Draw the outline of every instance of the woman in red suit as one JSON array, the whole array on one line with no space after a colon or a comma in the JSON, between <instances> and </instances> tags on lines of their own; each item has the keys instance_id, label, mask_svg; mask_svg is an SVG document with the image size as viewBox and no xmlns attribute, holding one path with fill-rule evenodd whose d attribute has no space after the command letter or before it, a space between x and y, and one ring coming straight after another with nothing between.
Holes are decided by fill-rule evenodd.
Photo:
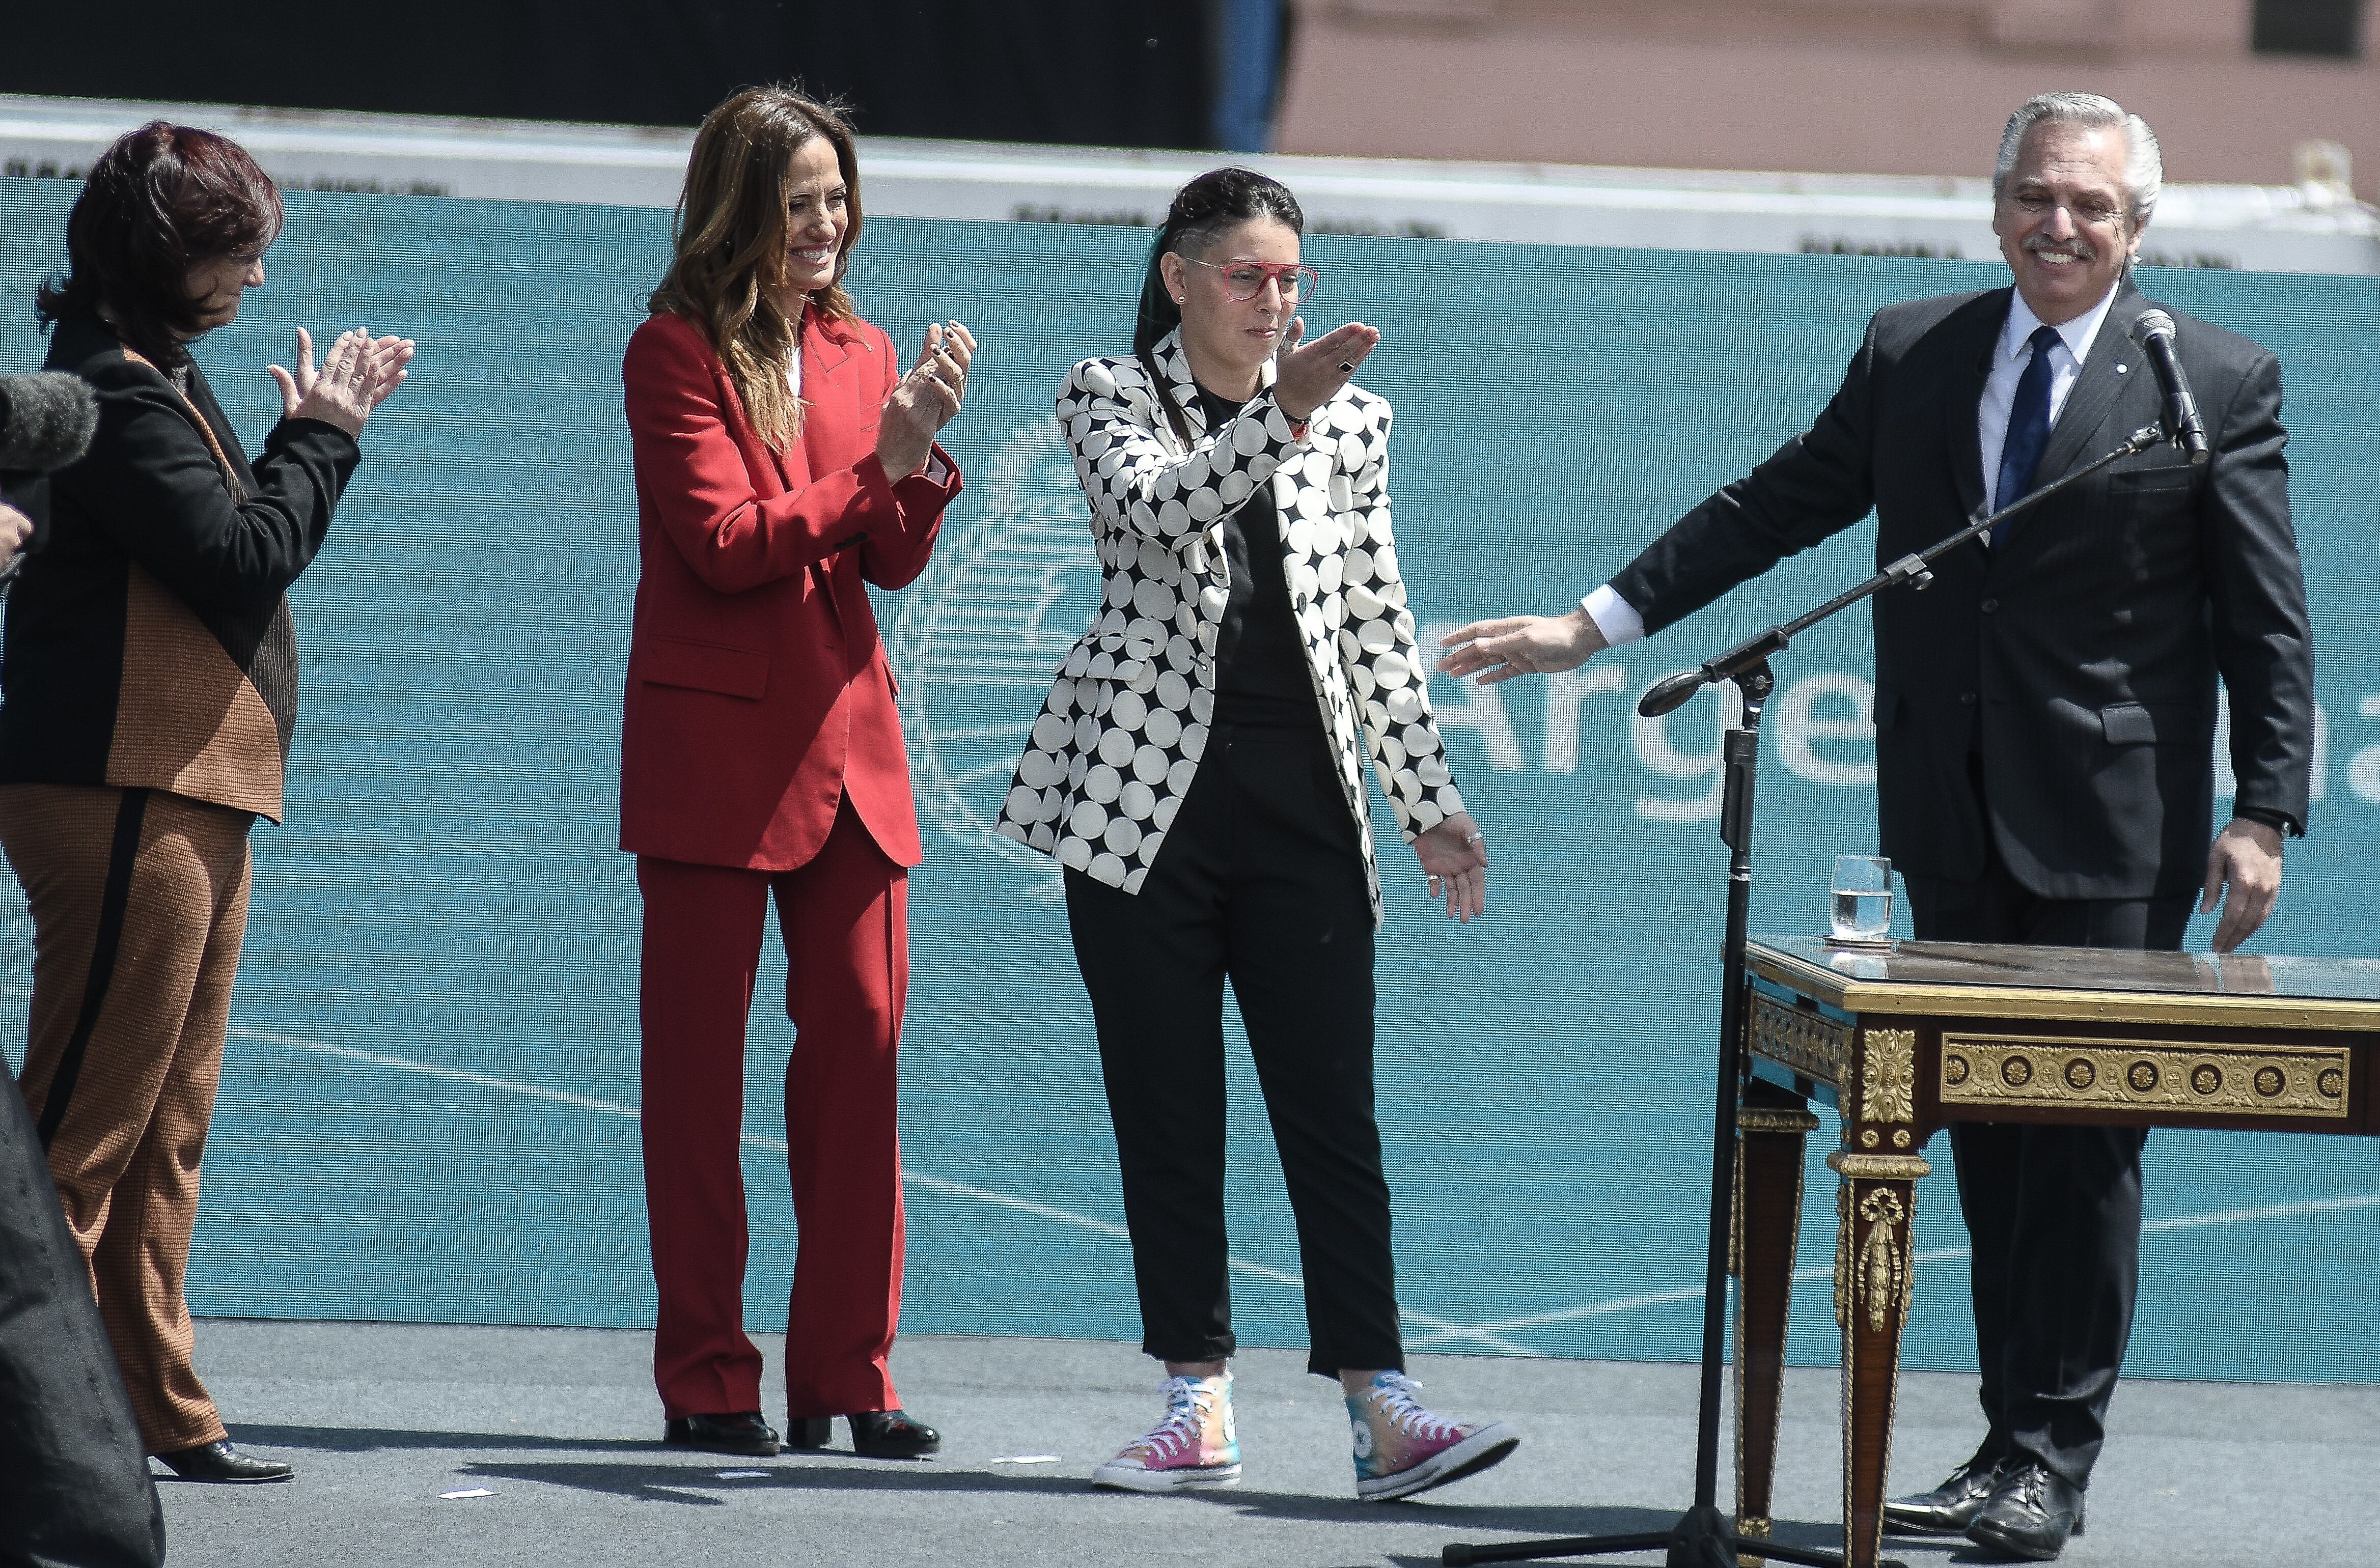
<instances>
[{"instance_id":1,"label":"woman in red suit","mask_svg":"<svg viewBox=\"0 0 2380 1568\"><path fill-rule=\"evenodd\" d=\"M862 222L854 140L837 114L790 91L739 91L706 118L693 148L670 269L625 355L625 409L633 441L641 559L625 706L621 845L636 857L644 909L641 984L643 1149L658 1314L654 1363L670 1441L720 1453L774 1454L781 1440L759 1412L760 1356L741 1326L747 1234L741 1175L745 1030L771 897L788 954L787 1010L798 1031L784 1086L787 1142L799 1241L787 1331L788 1446L824 1447L833 1416L847 1416L859 1453L905 1457L937 1451L938 1434L902 1412L885 1364L899 1312L905 1229L896 1128L896 1051L906 985L905 872L922 858L892 677L863 584L898 590L921 573L959 477L932 437L958 410L974 341L962 326L929 326L921 358L905 375L887 334L857 317L841 284Z\"/></svg>"}]
</instances>

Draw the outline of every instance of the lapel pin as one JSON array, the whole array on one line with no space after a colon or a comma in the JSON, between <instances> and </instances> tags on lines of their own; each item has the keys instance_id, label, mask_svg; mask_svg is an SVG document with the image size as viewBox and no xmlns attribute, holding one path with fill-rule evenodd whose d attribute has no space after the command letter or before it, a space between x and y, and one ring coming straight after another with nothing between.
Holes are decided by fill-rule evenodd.
<instances>
[{"instance_id":1,"label":"lapel pin","mask_svg":"<svg viewBox=\"0 0 2380 1568\"><path fill-rule=\"evenodd\" d=\"M2119 360L2114 367L2117 373L2121 374L2128 373L2129 366Z\"/></svg>"}]
</instances>

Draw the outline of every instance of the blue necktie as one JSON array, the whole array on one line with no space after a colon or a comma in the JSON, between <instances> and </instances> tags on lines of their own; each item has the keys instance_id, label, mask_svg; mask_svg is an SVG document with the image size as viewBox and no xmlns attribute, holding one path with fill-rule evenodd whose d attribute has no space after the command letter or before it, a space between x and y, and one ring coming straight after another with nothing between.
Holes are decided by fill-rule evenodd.
<instances>
[{"instance_id":1,"label":"blue necktie","mask_svg":"<svg viewBox=\"0 0 2380 1568\"><path fill-rule=\"evenodd\" d=\"M2034 471L2050 437L2049 392L2052 377L2048 348L2060 340L2056 328L2043 324L2029 336L2033 356L2020 377L2003 444L1994 509L2003 509L2031 492ZM1991 529L1990 542L1997 550L2010 523L2004 522Z\"/></svg>"}]
</instances>

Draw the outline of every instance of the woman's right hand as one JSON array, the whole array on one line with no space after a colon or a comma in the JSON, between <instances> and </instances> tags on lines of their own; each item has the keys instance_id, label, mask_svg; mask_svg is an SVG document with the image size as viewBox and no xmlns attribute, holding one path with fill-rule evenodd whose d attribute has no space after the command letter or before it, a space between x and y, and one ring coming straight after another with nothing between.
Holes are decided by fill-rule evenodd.
<instances>
[{"instance_id":1,"label":"woman's right hand","mask_svg":"<svg viewBox=\"0 0 2380 1568\"><path fill-rule=\"evenodd\" d=\"M1304 420L1346 385L1358 366L1381 339L1379 331L1356 322L1348 323L1308 344L1302 344L1303 318L1293 319L1276 360L1278 375L1273 390L1275 403L1292 420Z\"/></svg>"},{"instance_id":2,"label":"woman's right hand","mask_svg":"<svg viewBox=\"0 0 2380 1568\"><path fill-rule=\"evenodd\" d=\"M267 369L281 389L285 419L308 418L331 424L358 438L370 413L407 377L406 368L416 349L412 340L386 337L375 340L365 329L351 329L340 335L318 370L314 364L311 336L302 326L297 332L298 351L295 371L274 364Z\"/></svg>"},{"instance_id":3,"label":"woman's right hand","mask_svg":"<svg viewBox=\"0 0 2380 1568\"><path fill-rule=\"evenodd\" d=\"M888 477L896 482L924 469L935 435L960 411L976 342L965 325L954 322L929 326L918 360L896 384L880 411L876 453Z\"/></svg>"}]
</instances>

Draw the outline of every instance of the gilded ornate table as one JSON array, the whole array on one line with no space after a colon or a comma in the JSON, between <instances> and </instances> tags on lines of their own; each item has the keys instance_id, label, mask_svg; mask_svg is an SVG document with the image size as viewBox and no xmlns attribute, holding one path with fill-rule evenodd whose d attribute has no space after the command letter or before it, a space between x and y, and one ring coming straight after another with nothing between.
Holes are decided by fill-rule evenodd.
<instances>
[{"instance_id":1,"label":"gilded ornate table","mask_svg":"<svg viewBox=\"0 0 2380 1568\"><path fill-rule=\"evenodd\" d=\"M1740 1109L1734 1258L1739 1533L1767 1535L1776 1456L1788 1307L1801 1208L1803 1136L1819 1126L1811 1099L1838 1108L1841 1146L1826 1161L1840 1177L1833 1296L1842 1335L1845 1555L1850 1568L1872 1568L1877 1560L1900 1337L1911 1297L1914 1182L1931 1170L1922 1153L1934 1131L1955 1121L2050 1122L2380 1135L2380 960L2273 958L1904 942L1888 951L1837 947L1814 939L1759 938L1748 947L1749 1074Z\"/></svg>"}]
</instances>

